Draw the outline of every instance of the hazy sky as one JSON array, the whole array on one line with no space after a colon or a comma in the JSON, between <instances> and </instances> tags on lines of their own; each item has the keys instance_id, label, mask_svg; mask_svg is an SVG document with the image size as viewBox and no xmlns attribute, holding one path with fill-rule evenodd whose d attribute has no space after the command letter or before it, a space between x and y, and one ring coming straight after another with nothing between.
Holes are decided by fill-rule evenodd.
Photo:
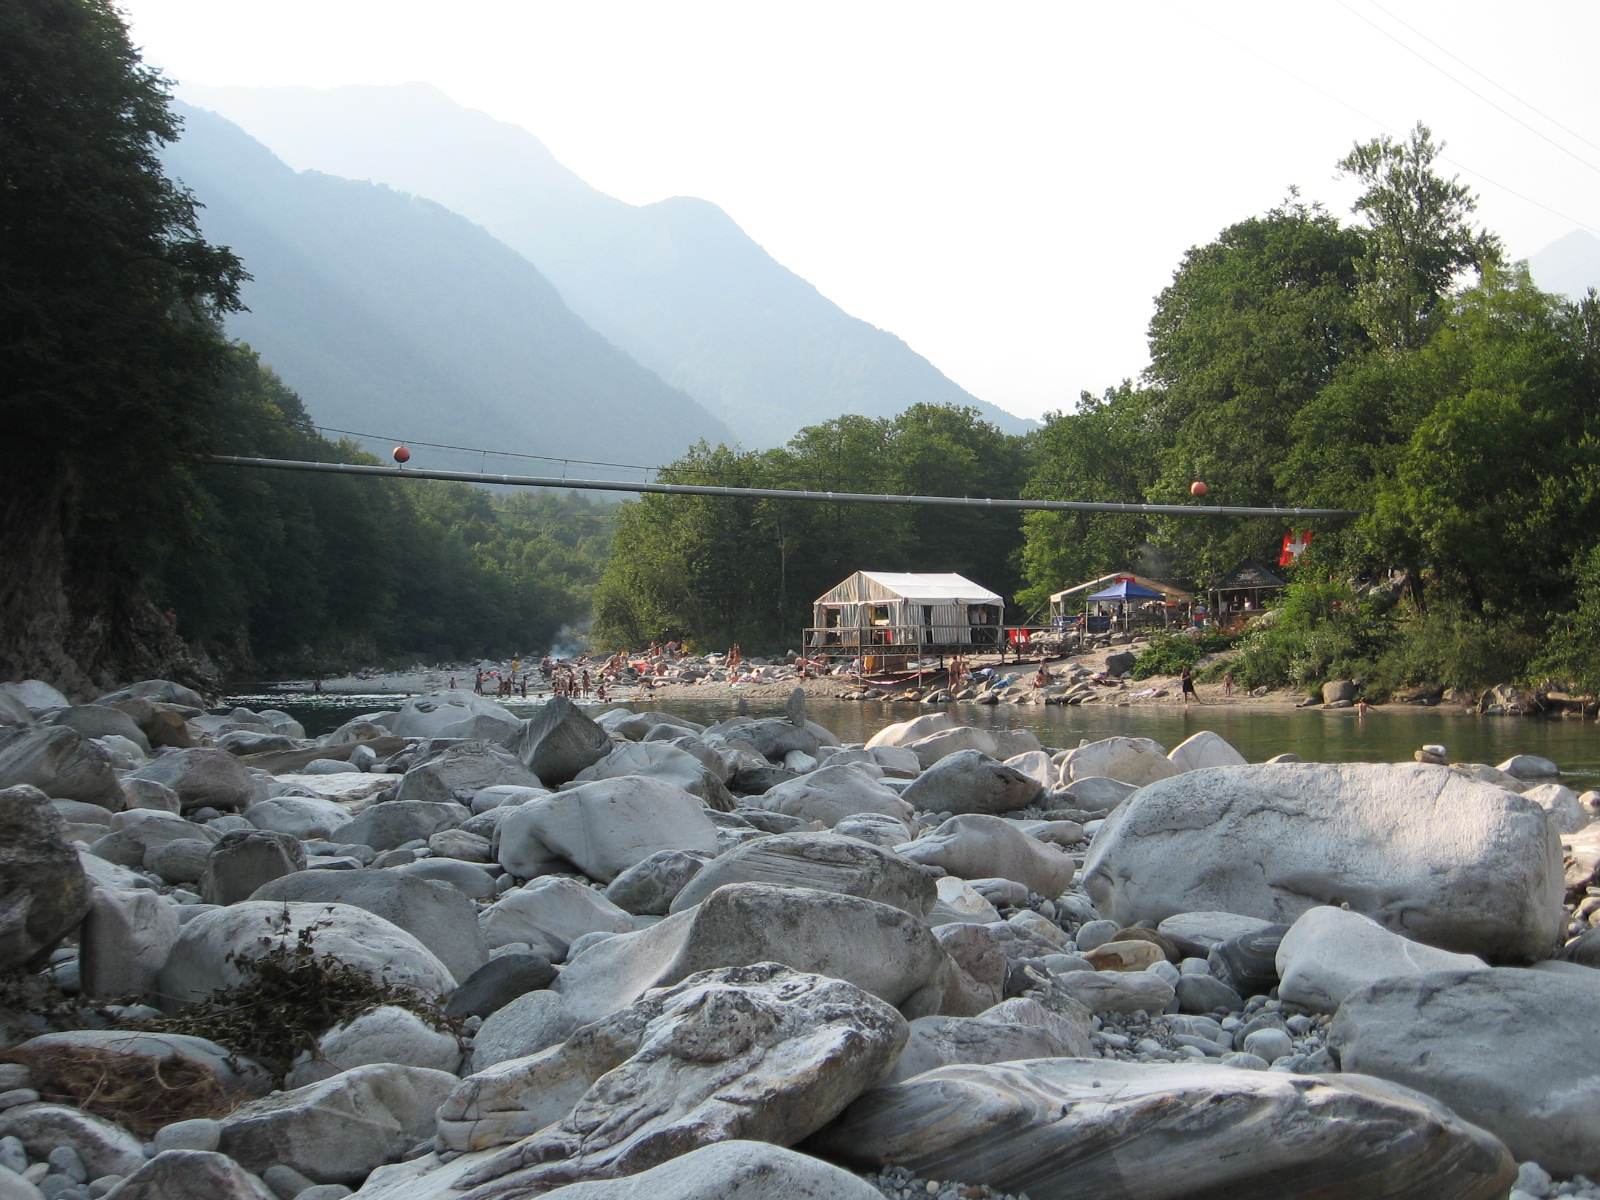
<instances>
[{"instance_id":1,"label":"hazy sky","mask_svg":"<svg viewBox=\"0 0 1600 1200\"><path fill-rule=\"evenodd\" d=\"M1426 121L1447 143L1448 168L1480 191L1483 223L1502 234L1512 257L1525 257L1578 227L1600 234L1600 107L1595 90L1600 4L1585 0L1513 5L1483 0L1149 0L1145 3L857 1L568 0L125 0L123 7L147 59L181 83L324 86L428 81L462 103L527 128L591 185L636 204L686 194L717 202L773 255L852 313L897 334L974 394L1024 416L1070 405L1080 390L1099 391L1142 369L1151 303L1188 248L1281 201L1291 183L1345 217L1354 192L1332 166L1354 142Z\"/></svg>"}]
</instances>

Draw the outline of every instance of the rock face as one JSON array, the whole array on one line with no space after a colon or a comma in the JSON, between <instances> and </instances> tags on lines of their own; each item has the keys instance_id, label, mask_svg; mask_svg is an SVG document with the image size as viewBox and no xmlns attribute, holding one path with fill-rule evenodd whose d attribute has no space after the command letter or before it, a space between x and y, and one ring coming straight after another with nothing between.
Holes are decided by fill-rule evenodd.
<instances>
[{"instance_id":1,"label":"rock face","mask_svg":"<svg viewBox=\"0 0 1600 1200\"><path fill-rule=\"evenodd\" d=\"M611 750L612 744L608 734L567 699L553 696L508 742L506 747L550 788L571 781L584 769L604 758Z\"/></svg>"},{"instance_id":2,"label":"rock face","mask_svg":"<svg viewBox=\"0 0 1600 1200\"><path fill-rule=\"evenodd\" d=\"M1563 923L1560 842L1538 806L1513 794L1430 764L1282 764L1199 770L1144 787L1117 809L1095 836L1085 863L1084 885L1103 916L1130 925L1187 911L1215 909L1287 924L1316 905L1347 906L1414 940L1495 961L1523 962L1549 957Z\"/></svg>"},{"instance_id":3,"label":"rock face","mask_svg":"<svg viewBox=\"0 0 1600 1200\"><path fill-rule=\"evenodd\" d=\"M933 1012L954 965L926 926L903 910L856 897L762 883L740 883L721 888L696 907L670 917L638 933L610 938L591 948L568 965L554 985L578 1021L590 1022L630 1004L650 988L669 986L698 971L768 962L847 981L915 1016Z\"/></svg>"},{"instance_id":4,"label":"rock face","mask_svg":"<svg viewBox=\"0 0 1600 1200\"><path fill-rule=\"evenodd\" d=\"M1041 790L1040 782L1019 770L996 760L978 749L959 751L941 758L918 777L905 791L904 798L915 807L937 813L981 813L997 815L1025 808L1037 798Z\"/></svg>"},{"instance_id":5,"label":"rock face","mask_svg":"<svg viewBox=\"0 0 1600 1200\"><path fill-rule=\"evenodd\" d=\"M1592 977L1503 968L1476 972L1447 972L1383 980L1345 999L1328 1039L1344 1070L1373 1075L1423 1091L1502 1139L1520 1161L1531 1159L1556 1175L1600 1174L1600 1011Z\"/></svg>"},{"instance_id":6,"label":"rock face","mask_svg":"<svg viewBox=\"0 0 1600 1200\"><path fill-rule=\"evenodd\" d=\"M609 883L625 870L663 849L696 850L714 854L719 850L715 828L698 799L681 789L655 779L631 776L619 779L598 781L529 801L501 820L498 833L498 860L507 871L524 880L546 873L576 869L594 880Z\"/></svg>"},{"instance_id":7,"label":"rock face","mask_svg":"<svg viewBox=\"0 0 1600 1200\"><path fill-rule=\"evenodd\" d=\"M259 956L271 948L292 945L303 929L313 929L312 952L319 958L335 959L369 975L436 1000L454 988L456 982L446 966L418 941L398 927L362 909L341 905L249 901L205 912L186 923L157 981L164 1002L171 1006L202 1000L218 989L243 983L248 978L240 962Z\"/></svg>"},{"instance_id":8,"label":"rock face","mask_svg":"<svg viewBox=\"0 0 1600 1200\"><path fill-rule=\"evenodd\" d=\"M897 907L916 917L926 917L936 898L936 886L928 873L895 854L855 839L835 834L795 833L762 838L742 845L713 860L680 891L670 907L674 913L696 905L725 883L762 882L811 888L861 897Z\"/></svg>"},{"instance_id":9,"label":"rock face","mask_svg":"<svg viewBox=\"0 0 1600 1200\"><path fill-rule=\"evenodd\" d=\"M1072 881L1075 870L1074 861L1056 846L1036 840L1017 828L1015 823L999 817L977 814L953 817L915 841L896 847L896 852L915 863L940 867L950 874L969 880L998 876L1015 881L1050 899L1060 895Z\"/></svg>"},{"instance_id":10,"label":"rock face","mask_svg":"<svg viewBox=\"0 0 1600 1200\"><path fill-rule=\"evenodd\" d=\"M0 971L39 959L83 920L90 908L90 886L76 851L65 839L65 822L45 794L34 787L24 785L0 789Z\"/></svg>"},{"instance_id":11,"label":"rock face","mask_svg":"<svg viewBox=\"0 0 1600 1200\"><path fill-rule=\"evenodd\" d=\"M698 973L574 1034L563 1045L529 1058L512 1060L461 1082L439 1111L441 1145L464 1150L518 1142L466 1176L467 1185L490 1184L476 1195L518 1194L517 1190L634 1174L702 1145L742 1138L789 1145L811 1134L887 1073L906 1042L906 1023L892 1007L849 984L767 963Z\"/></svg>"},{"instance_id":12,"label":"rock face","mask_svg":"<svg viewBox=\"0 0 1600 1200\"><path fill-rule=\"evenodd\" d=\"M1317 907L1301 915L1283 938L1276 953L1280 998L1316 1011L1333 1013L1347 996L1370 984L1392 977L1418 975L1439 971L1487 970L1487 964L1473 956L1455 954L1408 940L1383 928L1370 918L1338 908Z\"/></svg>"},{"instance_id":13,"label":"rock face","mask_svg":"<svg viewBox=\"0 0 1600 1200\"><path fill-rule=\"evenodd\" d=\"M1362 1077L1318 1077L1207 1066L1152 1065L1078 1059L1044 1059L985 1066L949 1066L866 1094L809 1146L856 1167L903 1164L923 1176L980 1183L1037 1200L1093 1200L1112 1196L1154 1200L1225 1196L1246 1200L1338 1200L1374 1197L1438 1200L1497 1200L1516 1177L1515 1165L1501 1142L1424 1096Z\"/></svg>"},{"instance_id":14,"label":"rock face","mask_svg":"<svg viewBox=\"0 0 1600 1200\"><path fill-rule=\"evenodd\" d=\"M459 1081L452 1074L423 1068L383 1064L355 1068L318 1082L247 1104L222 1119L222 1150L246 1168L258 1174L276 1165L286 1165L316 1183L358 1184L377 1165L398 1160L411 1146L430 1134L439 1105Z\"/></svg>"},{"instance_id":15,"label":"rock face","mask_svg":"<svg viewBox=\"0 0 1600 1200\"><path fill-rule=\"evenodd\" d=\"M480 928L475 907L459 889L392 870L366 869L342 871L307 871L285 876L261 887L251 898L255 901L267 901L349 905L367 911L411 935L443 962L457 981L464 980L488 961L488 947Z\"/></svg>"}]
</instances>

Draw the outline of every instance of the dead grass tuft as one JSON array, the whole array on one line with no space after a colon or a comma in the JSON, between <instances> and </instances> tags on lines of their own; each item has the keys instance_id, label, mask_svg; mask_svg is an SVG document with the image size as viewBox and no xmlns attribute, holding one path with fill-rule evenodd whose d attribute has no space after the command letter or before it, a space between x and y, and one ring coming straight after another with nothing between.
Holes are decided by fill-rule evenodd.
<instances>
[{"instance_id":1,"label":"dead grass tuft","mask_svg":"<svg viewBox=\"0 0 1600 1200\"><path fill-rule=\"evenodd\" d=\"M244 1092L224 1087L210 1068L181 1056L158 1058L137 1053L67 1044L20 1047L0 1053L0 1061L17 1062L29 1068L32 1087L47 1101L71 1105L113 1122L146 1140L168 1123L202 1117L222 1117L249 1098Z\"/></svg>"}]
</instances>

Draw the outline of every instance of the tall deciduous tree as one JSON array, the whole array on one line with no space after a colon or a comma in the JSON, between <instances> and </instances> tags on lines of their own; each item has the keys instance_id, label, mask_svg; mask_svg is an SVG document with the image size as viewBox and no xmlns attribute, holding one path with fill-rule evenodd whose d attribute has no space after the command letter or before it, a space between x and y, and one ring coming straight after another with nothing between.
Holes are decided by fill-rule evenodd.
<instances>
[{"instance_id":1,"label":"tall deciduous tree","mask_svg":"<svg viewBox=\"0 0 1600 1200\"><path fill-rule=\"evenodd\" d=\"M8 468L0 481L0 623L0 676L40 672L81 687L91 682L72 665L113 675L140 659L138 565L142 557L182 532L189 496L185 455L202 444L207 396L226 363L226 348L213 323L214 314L235 306L243 269L230 253L209 245L197 234L194 199L160 172L156 149L177 134L162 80L140 63L109 0L30 0L0 6L0 419L8 433Z\"/></svg>"},{"instance_id":2,"label":"tall deciduous tree","mask_svg":"<svg viewBox=\"0 0 1600 1200\"><path fill-rule=\"evenodd\" d=\"M1341 170L1359 179L1366 187L1353 209L1365 216L1370 227L1367 252L1357 261L1361 280L1357 307L1367 331L1379 345L1393 350L1420 347L1452 286L1466 272L1499 264L1501 249L1498 237L1473 227L1470 219L1477 206L1472 191L1453 177L1445 180L1433 168L1445 145L1433 142L1430 128L1419 122L1402 142L1385 135L1356 147L1338 164Z\"/></svg>"}]
</instances>

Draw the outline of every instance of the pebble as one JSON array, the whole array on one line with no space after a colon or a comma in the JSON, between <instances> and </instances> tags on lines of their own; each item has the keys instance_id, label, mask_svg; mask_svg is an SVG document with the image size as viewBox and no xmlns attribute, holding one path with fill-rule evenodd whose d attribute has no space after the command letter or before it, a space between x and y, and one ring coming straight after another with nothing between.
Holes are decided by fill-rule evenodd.
<instances>
[{"instance_id":1,"label":"pebble","mask_svg":"<svg viewBox=\"0 0 1600 1200\"><path fill-rule=\"evenodd\" d=\"M157 1131L152 1140L152 1145L157 1153L169 1150L215 1151L220 1144L222 1132L221 1121L208 1118L196 1118L169 1124Z\"/></svg>"},{"instance_id":2,"label":"pebble","mask_svg":"<svg viewBox=\"0 0 1600 1200\"><path fill-rule=\"evenodd\" d=\"M17 1063L0 1063L0 1092L16 1089L27 1088L31 1082L31 1076L28 1068L24 1065Z\"/></svg>"},{"instance_id":3,"label":"pebble","mask_svg":"<svg viewBox=\"0 0 1600 1200\"><path fill-rule=\"evenodd\" d=\"M32 1089L26 1088L16 1088L0 1093L0 1111L24 1104L38 1102L41 1098L40 1093Z\"/></svg>"},{"instance_id":4,"label":"pebble","mask_svg":"<svg viewBox=\"0 0 1600 1200\"><path fill-rule=\"evenodd\" d=\"M74 1183L86 1183L88 1179L88 1172L77 1150L68 1144L50 1150L46 1160L55 1172L67 1178Z\"/></svg>"},{"instance_id":5,"label":"pebble","mask_svg":"<svg viewBox=\"0 0 1600 1200\"><path fill-rule=\"evenodd\" d=\"M917 1177L906 1167L890 1167L876 1173L864 1175L863 1179L890 1200L921 1200L927 1196L937 1200L1026 1200L1026 1196L1016 1196L998 1191L985 1185L976 1185L959 1182L928 1180Z\"/></svg>"}]
</instances>

